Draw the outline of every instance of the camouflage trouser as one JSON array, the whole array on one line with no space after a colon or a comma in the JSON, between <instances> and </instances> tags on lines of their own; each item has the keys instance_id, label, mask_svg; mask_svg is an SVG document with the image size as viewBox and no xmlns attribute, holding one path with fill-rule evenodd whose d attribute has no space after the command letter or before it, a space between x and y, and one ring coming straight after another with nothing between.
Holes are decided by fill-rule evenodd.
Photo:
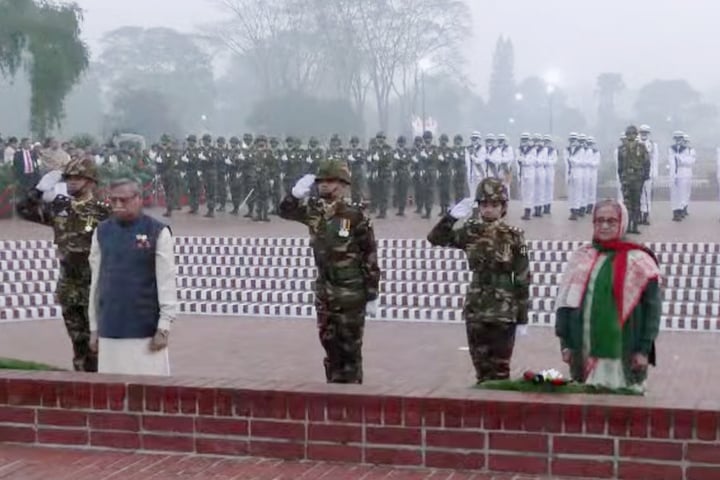
<instances>
[{"instance_id":1,"label":"camouflage trouser","mask_svg":"<svg viewBox=\"0 0 720 480\"><path fill-rule=\"evenodd\" d=\"M240 206L244 198L243 191L243 186L242 181L238 173L231 173L229 177L230 190L233 206L236 210Z\"/></svg>"},{"instance_id":2,"label":"camouflage trouser","mask_svg":"<svg viewBox=\"0 0 720 480\"><path fill-rule=\"evenodd\" d=\"M283 197L283 185L281 177L277 174L273 179L272 194L271 196L272 206L271 210L273 214L277 214L277 208Z\"/></svg>"},{"instance_id":3,"label":"camouflage trouser","mask_svg":"<svg viewBox=\"0 0 720 480\"><path fill-rule=\"evenodd\" d=\"M373 204L377 206L380 214L385 215L387 211L390 196L391 182L391 178L382 176L377 178L374 193L375 196L372 198Z\"/></svg>"},{"instance_id":4,"label":"camouflage trouser","mask_svg":"<svg viewBox=\"0 0 720 480\"><path fill-rule=\"evenodd\" d=\"M161 178L165 195L166 210L169 212L179 206L180 184L180 178L178 174L174 172L163 174Z\"/></svg>"},{"instance_id":5,"label":"camouflage trouser","mask_svg":"<svg viewBox=\"0 0 720 480\"><path fill-rule=\"evenodd\" d=\"M208 212L214 212L215 208L217 187L218 181L218 176L216 170L205 170L202 175L204 184L206 205L207 205Z\"/></svg>"},{"instance_id":6,"label":"camouflage trouser","mask_svg":"<svg viewBox=\"0 0 720 480\"><path fill-rule=\"evenodd\" d=\"M65 325L73 347L73 366L75 371L93 372L97 372L98 366L98 359L96 354L90 351L89 344L90 337L88 316L87 311L87 305L62 305L62 313Z\"/></svg>"},{"instance_id":7,"label":"camouflage trouser","mask_svg":"<svg viewBox=\"0 0 720 480\"><path fill-rule=\"evenodd\" d=\"M320 299L316 299L315 304L319 337L321 343L326 353L324 364L327 383L354 383L361 384L363 380L362 359L362 348L365 319L364 305L361 309L348 310L330 304Z\"/></svg>"},{"instance_id":8,"label":"camouflage trouser","mask_svg":"<svg viewBox=\"0 0 720 480\"><path fill-rule=\"evenodd\" d=\"M365 181L364 177L361 170L358 174L353 173L352 177L351 192L351 200L356 203L360 203L365 197L364 193Z\"/></svg>"},{"instance_id":9,"label":"camouflage trouser","mask_svg":"<svg viewBox=\"0 0 720 480\"><path fill-rule=\"evenodd\" d=\"M227 203L228 193L228 184L227 175L224 171L220 171L217 175L216 190L216 196L217 206L219 210L224 210Z\"/></svg>"},{"instance_id":10,"label":"camouflage trouser","mask_svg":"<svg viewBox=\"0 0 720 480\"><path fill-rule=\"evenodd\" d=\"M395 193L397 202L397 206L399 213L404 213L407 204L408 196L409 185L410 181L409 177L403 176L397 176L395 180Z\"/></svg>"},{"instance_id":11,"label":"camouflage trouser","mask_svg":"<svg viewBox=\"0 0 720 480\"><path fill-rule=\"evenodd\" d=\"M467 189L467 179L462 175L458 175L456 174L453 178L453 187L455 203L459 202L468 196L466 193ZM474 195L473 191L470 195Z\"/></svg>"},{"instance_id":12,"label":"camouflage trouser","mask_svg":"<svg viewBox=\"0 0 720 480\"><path fill-rule=\"evenodd\" d=\"M416 208L416 213L421 213L424 205L423 184L421 178L418 176L413 176L414 197L414 201Z\"/></svg>"},{"instance_id":13,"label":"camouflage trouser","mask_svg":"<svg viewBox=\"0 0 720 480\"><path fill-rule=\"evenodd\" d=\"M434 179L431 177L425 177L422 181L422 206L427 217L431 214L433 208L435 196L435 188Z\"/></svg>"},{"instance_id":14,"label":"camouflage trouser","mask_svg":"<svg viewBox=\"0 0 720 480\"><path fill-rule=\"evenodd\" d=\"M637 221L641 212L641 198L644 180L638 179L627 179L622 182L621 186L623 197L623 201L627 208L631 220Z\"/></svg>"},{"instance_id":15,"label":"camouflage trouser","mask_svg":"<svg viewBox=\"0 0 720 480\"><path fill-rule=\"evenodd\" d=\"M476 373L477 381L482 382L488 380L499 380L508 379L510 375L510 362L514 348L516 324L512 323L488 322L477 320L466 321L466 327L469 351Z\"/></svg>"},{"instance_id":16,"label":"camouflage trouser","mask_svg":"<svg viewBox=\"0 0 720 480\"><path fill-rule=\"evenodd\" d=\"M439 199L440 205L443 211L447 211L450 207L451 185L451 179L450 175L443 174L438 177L438 183Z\"/></svg>"},{"instance_id":17,"label":"camouflage trouser","mask_svg":"<svg viewBox=\"0 0 720 480\"><path fill-rule=\"evenodd\" d=\"M200 178L196 171L189 171L186 177L187 181L188 194L190 210L192 212L197 212L199 207L200 190L201 186Z\"/></svg>"}]
</instances>

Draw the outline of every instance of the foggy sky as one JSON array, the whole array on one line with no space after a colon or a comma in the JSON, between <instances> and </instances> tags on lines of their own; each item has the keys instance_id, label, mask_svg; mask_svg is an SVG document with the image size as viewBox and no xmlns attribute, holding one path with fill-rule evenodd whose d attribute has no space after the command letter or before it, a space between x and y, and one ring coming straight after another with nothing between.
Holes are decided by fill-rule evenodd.
<instances>
[{"instance_id":1,"label":"foggy sky","mask_svg":"<svg viewBox=\"0 0 720 480\"><path fill-rule=\"evenodd\" d=\"M466 45L467 75L479 93L485 94L493 50L499 34L510 36L514 42L516 76L518 80L533 74L541 75L552 68L561 73L561 85L569 90L587 90L592 87L598 72L622 72L629 88L634 89L655 78L685 78L700 91L720 88L720 67L715 60L716 48L720 43L717 20L720 16L720 1L710 0L466 0L472 9L474 19L473 34ZM163 26L189 32L198 24L206 24L225 17L211 0L75 0L85 11L84 36L95 56L98 52L98 40L106 32L124 25Z\"/></svg>"}]
</instances>

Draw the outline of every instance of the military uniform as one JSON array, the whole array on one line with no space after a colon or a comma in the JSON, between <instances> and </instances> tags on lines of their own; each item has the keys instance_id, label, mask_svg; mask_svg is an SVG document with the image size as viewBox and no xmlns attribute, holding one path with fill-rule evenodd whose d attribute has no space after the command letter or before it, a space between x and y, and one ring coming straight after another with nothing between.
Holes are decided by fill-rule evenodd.
<instances>
[{"instance_id":1,"label":"military uniform","mask_svg":"<svg viewBox=\"0 0 720 480\"><path fill-rule=\"evenodd\" d=\"M452 157L453 149L448 145L449 139L447 134L442 134L439 139L438 156L438 188L440 208L440 217L448 213L450 205L450 194L452 179Z\"/></svg>"},{"instance_id":2,"label":"military uniform","mask_svg":"<svg viewBox=\"0 0 720 480\"><path fill-rule=\"evenodd\" d=\"M187 147L185 152L181 159L185 168L189 204L190 208L189 213L194 214L198 213L201 186L200 171L200 161L199 157L201 152L197 144L197 139L195 135L189 135L187 138Z\"/></svg>"},{"instance_id":3,"label":"military uniform","mask_svg":"<svg viewBox=\"0 0 720 480\"><path fill-rule=\"evenodd\" d=\"M170 217L172 213L179 206L180 200L180 180L181 182L179 160L176 152L171 145L171 138L167 135L161 136L161 145L155 158L158 173L162 183L165 196L166 211L163 216Z\"/></svg>"},{"instance_id":4,"label":"military uniform","mask_svg":"<svg viewBox=\"0 0 720 480\"><path fill-rule=\"evenodd\" d=\"M216 147L214 150L214 157L217 174L216 192L217 210L219 212L224 212L227 203L228 191L228 173L232 163L230 159L230 152L228 148L224 137L218 137L216 140Z\"/></svg>"},{"instance_id":5,"label":"military uniform","mask_svg":"<svg viewBox=\"0 0 720 480\"><path fill-rule=\"evenodd\" d=\"M320 341L326 353L324 364L328 383L363 383L362 346L367 304L377 301L380 277L374 231L370 220L360 205L348 203L343 199L331 202L321 198L309 197L309 185L306 192L298 198L292 194L286 196L279 206L279 214L283 218L300 222L308 226L318 275L315 284L315 303ZM344 162L330 161L320 166L316 180L331 179L350 184L350 174ZM296 187L305 180L301 178Z\"/></svg>"},{"instance_id":6,"label":"military uniform","mask_svg":"<svg viewBox=\"0 0 720 480\"><path fill-rule=\"evenodd\" d=\"M256 138L252 162L255 170L253 175L254 181L253 185L255 201L255 208L256 214L253 221L270 221L268 215L270 201L272 188L274 184L271 177L274 161L271 151L267 147L267 138L263 135L258 135Z\"/></svg>"},{"instance_id":7,"label":"military uniform","mask_svg":"<svg viewBox=\"0 0 720 480\"><path fill-rule=\"evenodd\" d=\"M108 218L113 210L108 204L91 197L86 200L80 201L67 197L59 196L49 203L43 203L37 190L33 190L26 199L18 203L17 212L23 219L52 227L59 258L60 274L56 289L56 298L61 307L65 325L73 347L73 366L76 371L97 372L97 355L91 352L89 343L90 337L88 311L91 271L88 259L94 230L100 222ZM75 176L84 177L96 182L98 178L94 159L82 160L76 159L67 164L64 170L64 177Z\"/></svg>"},{"instance_id":8,"label":"military uniform","mask_svg":"<svg viewBox=\"0 0 720 480\"><path fill-rule=\"evenodd\" d=\"M353 203L361 203L365 197L364 191L365 183L365 178L366 154L359 145L359 137L353 136L350 141L350 148L346 153L346 157L351 173L352 182L351 189L351 197Z\"/></svg>"},{"instance_id":9,"label":"military uniform","mask_svg":"<svg viewBox=\"0 0 720 480\"><path fill-rule=\"evenodd\" d=\"M645 145L636 138L638 132L635 126L626 128L626 137L618 151L618 171L624 202L629 212L628 233L639 233L638 226L641 219L640 203L644 181L649 180L650 168L650 157Z\"/></svg>"},{"instance_id":10,"label":"military uniform","mask_svg":"<svg viewBox=\"0 0 720 480\"><path fill-rule=\"evenodd\" d=\"M216 203L217 181L218 177L216 149L212 146L212 138L209 134L205 134L202 138L203 145L200 149L200 153L198 157L200 161L200 169L202 173L202 177L205 194L205 199L207 208L206 217L210 218L214 217Z\"/></svg>"},{"instance_id":11,"label":"military uniform","mask_svg":"<svg viewBox=\"0 0 720 480\"><path fill-rule=\"evenodd\" d=\"M404 212L408 201L408 194L410 183L410 169L412 161L411 153L406 147L406 140L404 136L400 136L397 140L397 147L394 154L394 162L393 166L394 176L394 196L396 205L398 209L397 216L404 216Z\"/></svg>"},{"instance_id":12,"label":"military uniform","mask_svg":"<svg viewBox=\"0 0 720 480\"><path fill-rule=\"evenodd\" d=\"M238 215L240 206L243 200L242 192L241 173L241 157L240 140L235 135L229 139L230 148L228 154L229 164L227 168L228 172L228 181L233 209L229 214Z\"/></svg>"},{"instance_id":13,"label":"military uniform","mask_svg":"<svg viewBox=\"0 0 720 480\"><path fill-rule=\"evenodd\" d=\"M464 250L472 273L472 279L466 297L463 313L466 324L468 343L478 382L489 380L509 378L511 357L513 352L517 325L526 325L528 321L528 310L530 273L527 247L522 230L506 224L500 219L488 222L471 219L458 229L453 229L457 219L449 213L432 229L427 239L434 246L452 247ZM507 187L502 183L502 179L486 178L479 184L476 199L480 202L497 202L503 205L503 217L507 211L508 196ZM472 201L468 199L470 205L466 206L468 215L472 212Z\"/></svg>"},{"instance_id":14,"label":"military uniform","mask_svg":"<svg viewBox=\"0 0 720 480\"><path fill-rule=\"evenodd\" d=\"M453 187L454 197L456 203L465 198L467 190L467 178L466 155L466 148L463 144L463 137L460 135L456 135L453 141L454 145L452 155Z\"/></svg>"}]
</instances>

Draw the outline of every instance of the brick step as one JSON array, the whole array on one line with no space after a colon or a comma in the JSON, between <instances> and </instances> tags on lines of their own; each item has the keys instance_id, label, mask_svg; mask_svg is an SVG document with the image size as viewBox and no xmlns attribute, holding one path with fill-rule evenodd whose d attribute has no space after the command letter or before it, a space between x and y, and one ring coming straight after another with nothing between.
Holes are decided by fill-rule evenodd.
<instances>
[{"instance_id":1,"label":"brick step","mask_svg":"<svg viewBox=\"0 0 720 480\"><path fill-rule=\"evenodd\" d=\"M305 236L301 237L219 237L197 236L177 236L174 243L178 246L192 245L209 246L241 246L264 247L309 247L309 238ZM720 243L698 242L649 242L644 243L656 253L711 253L720 254ZM529 250L550 251L572 251L589 242L585 241L546 240L528 240ZM2 240L0 244L0 258L2 258L2 252L29 249L55 249L54 244L48 240ZM424 239L377 239L379 248L421 249L430 248L441 250L437 247L433 247Z\"/></svg>"},{"instance_id":2,"label":"brick step","mask_svg":"<svg viewBox=\"0 0 720 480\"><path fill-rule=\"evenodd\" d=\"M235 302L231 303L215 302L200 302L186 301L180 303L180 312L185 315L193 316L213 315L218 316L288 318L294 317L303 318L314 318L315 312L312 304L299 304L289 305L265 303ZM396 320L416 322L462 322L462 311L454 309L403 308L380 307L377 317L369 319L370 321L387 320ZM660 329L670 331L701 332L720 332L720 321L717 316L711 317L695 317L663 315ZM62 319L62 312L58 306L35 306L31 307L0 308L0 321L29 321L47 319ZM554 313L531 311L528 316L531 325L552 327L554 323Z\"/></svg>"}]
</instances>

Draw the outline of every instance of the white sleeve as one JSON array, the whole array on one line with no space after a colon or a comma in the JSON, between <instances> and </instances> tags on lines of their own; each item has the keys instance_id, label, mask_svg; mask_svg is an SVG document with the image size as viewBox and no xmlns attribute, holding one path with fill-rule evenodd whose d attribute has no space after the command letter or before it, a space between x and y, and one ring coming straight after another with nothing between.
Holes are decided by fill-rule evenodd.
<instances>
[{"instance_id":1,"label":"white sleeve","mask_svg":"<svg viewBox=\"0 0 720 480\"><path fill-rule=\"evenodd\" d=\"M92 237L91 248L89 258L89 263L91 271L91 281L89 294L88 311L89 328L91 332L97 332L98 328L98 322L97 313L99 305L98 304L98 280L101 263L101 251L98 243L97 232L96 228Z\"/></svg>"},{"instance_id":2,"label":"white sleeve","mask_svg":"<svg viewBox=\"0 0 720 480\"><path fill-rule=\"evenodd\" d=\"M174 242L171 234L169 228L164 228L158 237L156 249L156 275L158 294L158 300L160 308L160 315L158 323L158 329L169 330L177 315L178 306L176 280L176 269L174 253Z\"/></svg>"}]
</instances>

